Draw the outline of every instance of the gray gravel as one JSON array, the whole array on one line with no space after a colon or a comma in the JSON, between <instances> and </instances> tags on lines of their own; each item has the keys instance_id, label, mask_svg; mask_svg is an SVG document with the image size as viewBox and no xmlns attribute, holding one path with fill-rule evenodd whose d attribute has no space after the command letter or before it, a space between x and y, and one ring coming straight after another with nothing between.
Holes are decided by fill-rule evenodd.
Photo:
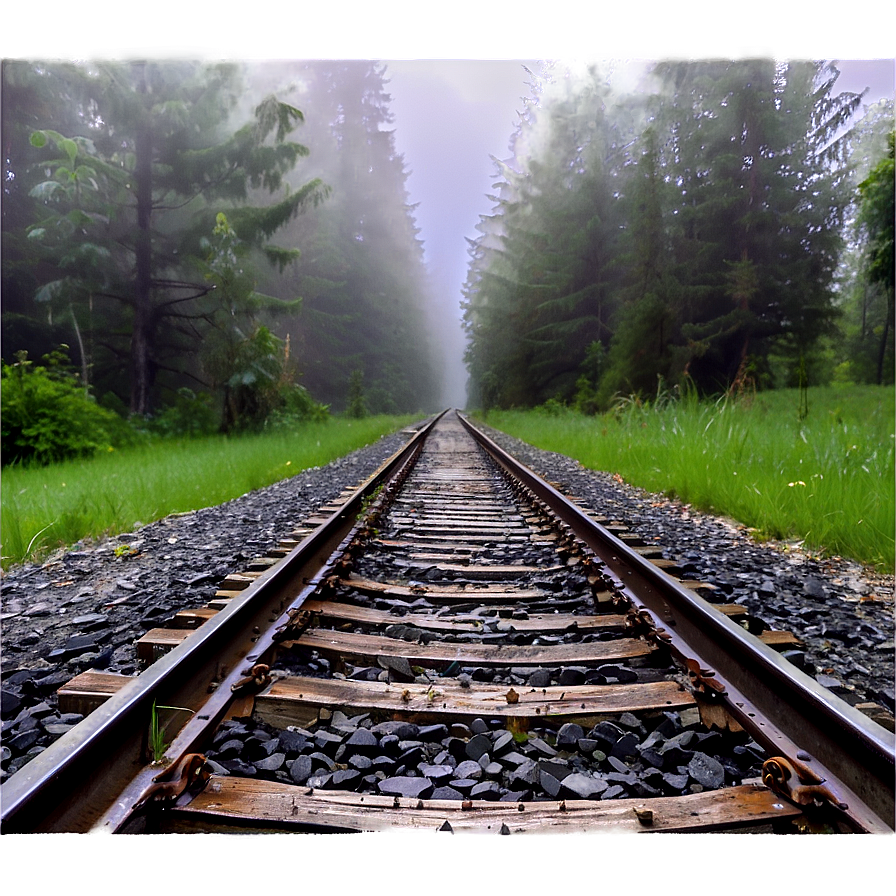
<instances>
[{"instance_id":1,"label":"gray gravel","mask_svg":"<svg viewBox=\"0 0 896 896\"><path fill-rule=\"evenodd\" d=\"M2 583L2 663L0 667L1 781L48 746L81 717L61 716L56 709L56 689L89 667L130 675L138 671L134 644L149 628L162 627L180 609L202 606L211 599L225 575L244 570L247 561L262 555L323 505L335 499L344 489L359 485L407 441L407 434L396 433L321 468L314 468L221 505L166 518L114 538L78 544L41 564L26 564L5 572Z\"/></svg>"},{"instance_id":2,"label":"gray gravel","mask_svg":"<svg viewBox=\"0 0 896 896\"><path fill-rule=\"evenodd\" d=\"M212 508L166 518L129 533L95 543L81 543L41 564L27 564L5 573L2 584L2 628L0 781L5 779L81 719L57 712L55 690L88 667L131 675L138 670L133 643L150 628L161 626L178 610L207 603L226 574L243 569L247 560L261 555L321 506L367 477L404 443L406 435L395 434L333 463ZM661 545L666 556L679 562L688 577L715 584L725 600L741 603L772 628L791 630L805 641L807 649L791 658L851 703L876 702L893 712L893 578L875 575L850 562L817 560L791 547L753 544L744 528L621 484L608 474L589 472L567 457L540 451L502 434L497 441L582 503L624 522L647 541ZM270 774L282 774L291 752L279 749L264 758ZM701 760L687 774L710 778L719 771ZM672 778L664 786L677 786L688 762L662 771ZM291 774L327 774L303 760ZM348 787L355 777L342 774L337 782ZM598 786L574 778L575 787Z\"/></svg>"},{"instance_id":3,"label":"gray gravel","mask_svg":"<svg viewBox=\"0 0 896 896\"><path fill-rule=\"evenodd\" d=\"M489 429L496 442L583 506L622 522L647 543L660 546L666 559L674 560L685 578L716 585L718 601L740 603L771 629L791 631L803 641L806 649L787 653L789 659L852 705L873 702L894 713L894 576L882 575L847 560L813 557L793 543L755 543L744 525L696 511L692 506L632 487L608 473L587 470L578 462L559 454L542 451L516 439Z\"/></svg>"}]
</instances>

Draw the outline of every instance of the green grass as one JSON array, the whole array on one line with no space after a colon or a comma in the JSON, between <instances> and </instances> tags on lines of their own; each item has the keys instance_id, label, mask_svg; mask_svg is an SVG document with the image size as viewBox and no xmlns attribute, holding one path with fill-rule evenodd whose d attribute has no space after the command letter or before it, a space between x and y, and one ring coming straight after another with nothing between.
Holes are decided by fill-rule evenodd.
<instances>
[{"instance_id":1,"label":"green grass","mask_svg":"<svg viewBox=\"0 0 896 896\"><path fill-rule=\"evenodd\" d=\"M646 405L624 401L614 413L589 418L572 412L490 412L488 424L543 449L574 457L588 468L613 472L635 486L678 498L702 510L728 516L755 530L759 538L803 541L805 548L828 556L840 555L892 573L894 564L894 387L851 386L810 389L808 416L800 422L798 390L763 393L736 401L702 402L687 398L677 401L662 400Z\"/></svg>"},{"instance_id":2,"label":"green grass","mask_svg":"<svg viewBox=\"0 0 896 896\"><path fill-rule=\"evenodd\" d=\"M334 418L324 423L310 423L292 431L234 437L217 436L190 440L160 440L147 445L113 451L96 457L44 467L8 466L2 472L2 563L4 568L27 559L39 559L57 547L71 545L87 537L126 532L172 513L188 511L219 504L312 467L321 466L420 418L380 416L353 420Z\"/></svg>"}]
</instances>

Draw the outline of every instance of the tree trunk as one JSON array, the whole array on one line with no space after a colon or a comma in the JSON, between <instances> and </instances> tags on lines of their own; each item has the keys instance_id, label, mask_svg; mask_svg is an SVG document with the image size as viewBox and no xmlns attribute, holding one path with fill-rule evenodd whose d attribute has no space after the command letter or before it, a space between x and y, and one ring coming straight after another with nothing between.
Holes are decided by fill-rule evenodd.
<instances>
[{"instance_id":1,"label":"tree trunk","mask_svg":"<svg viewBox=\"0 0 896 896\"><path fill-rule=\"evenodd\" d=\"M151 305L152 269L151 223L152 203L152 134L147 111L144 107L137 132L135 145L136 161L135 167L137 232L135 245L136 263L134 298L134 317L131 342L131 385L130 413L144 416L150 411L152 311ZM137 63L138 73L138 93L146 94L145 70L143 63Z\"/></svg>"},{"instance_id":2,"label":"tree trunk","mask_svg":"<svg viewBox=\"0 0 896 896\"><path fill-rule=\"evenodd\" d=\"M883 369L888 341L889 331L894 313L894 304L891 296L887 296L887 315L879 348L877 371L877 385L883 385Z\"/></svg>"}]
</instances>

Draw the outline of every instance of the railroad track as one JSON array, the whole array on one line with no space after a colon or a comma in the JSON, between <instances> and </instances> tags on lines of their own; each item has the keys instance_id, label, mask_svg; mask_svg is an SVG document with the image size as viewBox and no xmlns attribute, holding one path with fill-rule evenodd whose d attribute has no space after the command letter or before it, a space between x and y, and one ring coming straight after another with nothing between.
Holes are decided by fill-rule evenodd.
<instances>
[{"instance_id":1,"label":"railroad track","mask_svg":"<svg viewBox=\"0 0 896 896\"><path fill-rule=\"evenodd\" d=\"M210 605L179 612L168 628L149 631L136 646L146 669L136 678L85 672L58 691L60 709L88 714L83 722L13 775L2 787L2 831L11 832L353 831L408 827L442 831L541 832L546 830L883 832L893 830L894 736L785 662L775 650L793 641L787 632L763 632L736 606L712 605L612 521L570 503L452 412L430 422L369 481L282 542L280 549L228 578ZM165 733L153 739L152 722Z\"/></svg>"}]
</instances>

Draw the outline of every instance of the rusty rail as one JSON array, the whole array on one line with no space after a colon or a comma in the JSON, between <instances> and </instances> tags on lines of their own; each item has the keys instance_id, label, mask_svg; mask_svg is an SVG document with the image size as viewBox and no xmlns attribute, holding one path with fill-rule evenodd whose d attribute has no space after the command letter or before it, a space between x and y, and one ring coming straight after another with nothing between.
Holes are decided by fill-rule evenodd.
<instances>
[{"instance_id":1,"label":"rusty rail","mask_svg":"<svg viewBox=\"0 0 896 896\"><path fill-rule=\"evenodd\" d=\"M791 766L801 766L810 779L801 785L824 782L829 802L847 806L840 810L849 827L857 831L888 832L894 829L894 783L896 771L894 735L823 687L663 571L640 556L475 427L460 413L465 427L496 462L546 504L606 566L604 574L615 590L641 609L642 620L682 663L695 669L697 693L708 713L715 707L747 730L772 756L785 758ZM782 785L782 796L803 796L794 783ZM713 679L723 685L721 690L708 683Z\"/></svg>"},{"instance_id":2,"label":"rusty rail","mask_svg":"<svg viewBox=\"0 0 896 896\"><path fill-rule=\"evenodd\" d=\"M259 577L253 584L185 642L152 665L4 783L0 792L0 827L1 833L115 831L126 826L138 797L150 785L160 769L147 766L147 732L153 703L190 708L194 712L165 754L165 764L179 762L188 751L180 748L185 741L194 741L221 719L234 695L231 690L247 660L261 649L254 633L267 631L288 605L294 604L302 582L314 581L342 545L367 500L413 457L441 414L427 423L332 515L293 549L283 561Z\"/></svg>"}]
</instances>

